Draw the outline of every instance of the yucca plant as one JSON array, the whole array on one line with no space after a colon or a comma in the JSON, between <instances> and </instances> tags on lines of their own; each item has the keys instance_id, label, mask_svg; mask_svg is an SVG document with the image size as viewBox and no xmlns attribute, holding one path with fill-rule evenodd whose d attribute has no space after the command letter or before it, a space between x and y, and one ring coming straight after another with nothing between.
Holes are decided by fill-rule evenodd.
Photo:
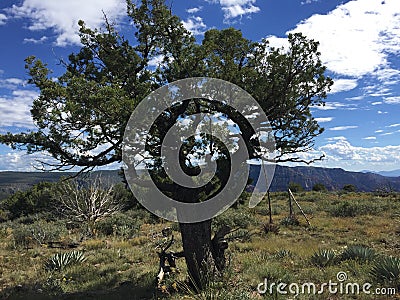
<instances>
[{"instance_id":1,"label":"yucca plant","mask_svg":"<svg viewBox=\"0 0 400 300\"><path fill-rule=\"evenodd\" d=\"M83 252L81 251L73 251L71 252L61 253L57 253L45 262L45 269L49 271L59 271L69 266L80 263L84 262L86 259Z\"/></svg>"},{"instance_id":2,"label":"yucca plant","mask_svg":"<svg viewBox=\"0 0 400 300\"><path fill-rule=\"evenodd\" d=\"M368 247L361 245L351 245L346 248L343 252L341 256L342 261L343 260L355 260L363 262L369 261L373 261L376 257L377 256L374 250Z\"/></svg>"},{"instance_id":3,"label":"yucca plant","mask_svg":"<svg viewBox=\"0 0 400 300\"><path fill-rule=\"evenodd\" d=\"M281 259L288 257L290 258L293 257L293 253L290 250L282 249L280 250L279 250L275 253L275 257Z\"/></svg>"},{"instance_id":4,"label":"yucca plant","mask_svg":"<svg viewBox=\"0 0 400 300\"><path fill-rule=\"evenodd\" d=\"M337 258L336 254L333 250L329 249L320 249L312 255L311 259L311 263L317 266L322 267L330 266L335 264L337 260Z\"/></svg>"},{"instance_id":5,"label":"yucca plant","mask_svg":"<svg viewBox=\"0 0 400 300\"><path fill-rule=\"evenodd\" d=\"M375 280L379 282L394 282L400 285L400 258L390 256L386 256L376 261L371 270L370 273Z\"/></svg>"}]
</instances>

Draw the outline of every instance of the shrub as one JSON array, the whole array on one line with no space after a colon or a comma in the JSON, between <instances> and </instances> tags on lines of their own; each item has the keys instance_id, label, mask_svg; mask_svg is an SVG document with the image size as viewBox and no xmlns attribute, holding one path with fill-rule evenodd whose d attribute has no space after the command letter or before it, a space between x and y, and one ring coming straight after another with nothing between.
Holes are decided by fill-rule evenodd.
<instances>
[{"instance_id":1,"label":"shrub","mask_svg":"<svg viewBox=\"0 0 400 300\"><path fill-rule=\"evenodd\" d=\"M140 220L131 218L131 217L123 213L117 213L109 217L98 222L95 228L98 233L105 235L112 235L119 236L127 238L131 238L136 234L140 227Z\"/></svg>"},{"instance_id":2,"label":"shrub","mask_svg":"<svg viewBox=\"0 0 400 300\"><path fill-rule=\"evenodd\" d=\"M18 191L14 194L6 199L4 201L1 206L5 210L9 211L10 215L8 216L11 220L26 215L39 213L44 212L51 212L54 207L54 191L55 183L43 182L33 186L30 190L26 191Z\"/></svg>"},{"instance_id":3,"label":"shrub","mask_svg":"<svg viewBox=\"0 0 400 300\"><path fill-rule=\"evenodd\" d=\"M39 246L45 244L49 242L58 240L63 232L65 231L65 227L63 224L54 222L48 222L44 220L37 220L33 223L28 225L24 224L18 224L13 226L13 233L14 243L16 247L30 248L35 246Z\"/></svg>"},{"instance_id":4,"label":"shrub","mask_svg":"<svg viewBox=\"0 0 400 300\"><path fill-rule=\"evenodd\" d=\"M213 219L212 226L215 231L224 226L227 226L231 228L236 228L238 227L246 229L253 221L253 219L249 212L244 208L239 211L240 210L233 209L231 208L226 211L220 215Z\"/></svg>"},{"instance_id":5,"label":"shrub","mask_svg":"<svg viewBox=\"0 0 400 300\"><path fill-rule=\"evenodd\" d=\"M347 184L343 186L342 190L346 192L356 192L357 190L356 186L352 184Z\"/></svg>"},{"instance_id":6,"label":"shrub","mask_svg":"<svg viewBox=\"0 0 400 300\"><path fill-rule=\"evenodd\" d=\"M288 186L289 189L293 192L300 192L304 191L304 189L302 185L298 183L290 182Z\"/></svg>"},{"instance_id":7,"label":"shrub","mask_svg":"<svg viewBox=\"0 0 400 300\"><path fill-rule=\"evenodd\" d=\"M326 192L327 190L326 186L324 184L320 183L316 183L313 187L312 190L318 192Z\"/></svg>"},{"instance_id":8,"label":"shrub","mask_svg":"<svg viewBox=\"0 0 400 300\"><path fill-rule=\"evenodd\" d=\"M383 257L377 261L375 263L372 267L370 274L376 281L381 282L388 282L400 284L400 258L393 257L389 256L391 257Z\"/></svg>"},{"instance_id":9,"label":"shrub","mask_svg":"<svg viewBox=\"0 0 400 300\"><path fill-rule=\"evenodd\" d=\"M295 215L290 216L286 217L280 221L280 224L284 226L298 226L300 223L298 219Z\"/></svg>"},{"instance_id":10,"label":"shrub","mask_svg":"<svg viewBox=\"0 0 400 300\"><path fill-rule=\"evenodd\" d=\"M372 261L376 258L376 254L374 250L368 247L361 245L351 245L346 248L343 252L341 256L342 261L343 260L355 260L364 262L368 261Z\"/></svg>"},{"instance_id":11,"label":"shrub","mask_svg":"<svg viewBox=\"0 0 400 300\"><path fill-rule=\"evenodd\" d=\"M334 265L337 261L336 253L333 250L329 249L320 249L311 256L311 263L315 265L320 267L324 267Z\"/></svg>"},{"instance_id":12,"label":"shrub","mask_svg":"<svg viewBox=\"0 0 400 300\"><path fill-rule=\"evenodd\" d=\"M349 201L344 201L344 202L334 205L329 211L330 215L334 217L354 217L359 213L359 209L357 205L353 203L347 202Z\"/></svg>"}]
</instances>

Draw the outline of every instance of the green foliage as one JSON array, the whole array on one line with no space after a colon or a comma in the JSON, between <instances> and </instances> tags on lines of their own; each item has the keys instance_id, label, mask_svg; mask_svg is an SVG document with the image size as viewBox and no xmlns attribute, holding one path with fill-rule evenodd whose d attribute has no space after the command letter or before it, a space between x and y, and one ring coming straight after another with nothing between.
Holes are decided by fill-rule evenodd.
<instances>
[{"instance_id":1,"label":"green foliage","mask_svg":"<svg viewBox=\"0 0 400 300\"><path fill-rule=\"evenodd\" d=\"M135 219L123 213L117 213L113 215L98 222L95 226L95 228L98 234L108 235L112 235L127 238L132 238L138 231L140 227L140 219Z\"/></svg>"},{"instance_id":2,"label":"green foliage","mask_svg":"<svg viewBox=\"0 0 400 300\"><path fill-rule=\"evenodd\" d=\"M291 258L293 257L293 253L289 250L283 249L281 249L277 251L274 256L279 259L287 258Z\"/></svg>"},{"instance_id":3,"label":"green foliage","mask_svg":"<svg viewBox=\"0 0 400 300\"><path fill-rule=\"evenodd\" d=\"M310 260L312 264L313 264L319 267L325 267L334 265L337 261L337 257L335 251L334 251L330 249L320 249L312 255Z\"/></svg>"},{"instance_id":4,"label":"green foliage","mask_svg":"<svg viewBox=\"0 0 400 300\"><path fill-rule=\"evenodd\" d=\"M345 201L340 203L333 206L329 211L330 215L336 217L355 217L359 212L359 208L355 203L351 203L347 201Z\"/></svg>"},{"instance_id":5,"label":"green foliage","mask_svg":"<svg viewBox=\"0 0 400 300\"><path fill-rule=\"evenodd\" d=\"M356 186L352 184L348 184L344 185L342 190L345 192L356 192L357 190Z\"/></svg>"},{"instance_id":6,"label":"green foliage","mask_svg":"<svg viewBox=\"0 0 400 300\"><path fill-rule=\"evenodd\" d=\"M350 245L345 249L341 255L341 260L356 260L362 262L372 261L376 258L376 254L374 250L368 247L361 245Z\"/></svg>"},{"instance_id":7,"label":"green foliage","mask_svg":"<svg viewBox=\"0 0 400 300\"><path fill-rule=\"evenodd\" d=\"M48 222L44 220L37 220L31 224L17 224L19 223L13 225L13 234L14 244L16 247L29 248L42 245L52 241L57 241L60 237L62 233L66 232L65 225L60 222Z\"/></svg>"},{"instance_id":8,"label":"green foliage","mask_svg":"<svg viewBox=\"0 0 400 300\"><path fill-rule=\"evenodd\" d=\"M289 189L294 193L300 192L304 191L304 189L302 185L298 183L292 182L290 182L288 186Z\"/></svg>"},{"instance_id":9,"label":"green foliage","mask_svg":"<svg viewBox=\"0 0 400 300\"><path fill-rule=\"evenodd\" d=\"M312 191L321 192L326 192L327 190L326 186L324 184L320 183L317 183L312 187Z\"/></svg>"},{"instance_id":10,"label":"green foliage","mask_svg":"<svg viewBox=\"0 0 400 300\"><path fill-rule=\"evenodd\" d=\"M371 270L370 274L376 281L381 282L385 282L396 283L400 286L400 258L389 256L387 257L383 257L376 261Z\"/></svg>"},{"instance_id":11,"label":"green foliage","mask_svg":"<svg viewBox=\"0 0 400 300\"><path fill-rule=\"evenodd\" d=\"M57 253L50 258L45 262L44 268L48 271L60 271L70 266L82 263L86 260L84 253L81 251L70 251L72 252L61 253Z\"/></svg>"},{"instance_id":12,"label":"green foliage","mask_svg":"<svg viewBox=\"0 0 400 300\"><path fill-rule=\"evenodd\" d=\"M215 231L216 231L224 226L227 226L231 228L241 228L243 229L248 228L249 225L253 223L253 218L248 210L244 209L237 210L230 208L223 213L218 216L214 219L213 218L212 226L214 230Z\"/></svg>"},{"instance_id":13,"label":"green foliage","mask_svg":"<svg viewBox=\"0 0 400 300\"><path fill-rule=\"evenodd\" d=\"M284 218L280 221L280 225L285 226L299 226L300 224L299 220L298 219L295 215L291 215L293 216L288 216Z\"/></svg>"},{"instance_id":14,"label":"green foliage","mask_svg":"<svg viewBox=\"0 0 400 300\"><path fill-rule=\"evenodd\" d=\"M54 204L55 200L54 198L55 184L48 182L43 182L33 186L33 187L27 191L18 191L14 194L6 199L1 203L1 207L9 212L9 218L14 219L26 215L34 214L44 212L51 212L54 208Z\"/></svg>"}]
</instances>

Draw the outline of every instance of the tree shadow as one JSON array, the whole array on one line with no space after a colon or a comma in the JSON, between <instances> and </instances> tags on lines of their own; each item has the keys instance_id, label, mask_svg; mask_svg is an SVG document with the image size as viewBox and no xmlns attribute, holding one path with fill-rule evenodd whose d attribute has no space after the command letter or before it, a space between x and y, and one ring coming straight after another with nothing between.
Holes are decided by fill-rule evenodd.
<instances>
[{"instance_id":1,"label":"tree shadow","mask_svg":"<svg viewBox=\"0 0 400 300\"><path fill-rule=\"evenodd\" d=\"M124 300L129 299L136 300L159 299L154 281L150 280L147 274L140 278L135 282L130 281L122 282L118 287L107 289L105 289L100 286L87 291L71 293L59 293L40 289L37 285L21 285L5 289L0 292L0 299L15 300L55 300L53 299L62 300L84 300L88 299L99 300Z\"/></svg>"}]
</instances>

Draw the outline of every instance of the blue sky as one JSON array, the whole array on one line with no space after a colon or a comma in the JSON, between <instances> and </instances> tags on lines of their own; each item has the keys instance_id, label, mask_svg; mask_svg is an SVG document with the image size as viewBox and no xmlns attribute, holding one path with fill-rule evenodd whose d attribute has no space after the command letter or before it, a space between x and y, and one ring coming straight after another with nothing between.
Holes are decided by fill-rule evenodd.
<instances>
[{"instance_id":1,"label":"blue sky","mask_svg":"<svg viewBox=\"0 0 400 300\"><path fill-rule=\"evenodd\" d=\"M173 12L181 17L185 27L194 33L199 41L207 29L233 27L242 30L245 37L254 40L268 39L272 45L285 47L288 32L302 32L309 37L319 41L323 62L328 68L328 73L335 81L332 91L328 96L325 107L313 110L315 115L326 130L316 141L315 149L304 156L309 158L324 153L327 158L314 166L339 167L348 170L385 170L400 169L400 6L398 0L357 0L347 1L325 0L213 0L176 1L167 0ZM35 130L28 111L33 100L39 93L26 83L27 77L24 67L24 57L34 55L45 61L54 72L55 77L63 72L58 63L60 58L65 58L79 47L79 39L76 33L78 20L83 19L90 27L100 27L102 23L102 10L117 24L122 32L129 34L129 23L125 17L125 0L90 0L80 1L28 0L14 1L2 0L0 4L0 34L3 41L0 46L0 133ZM0 170L31 170L37 159L46 160L45 154L26 155L22 152L14 151L0 144Z\"/></svg>"}]
</instances>

